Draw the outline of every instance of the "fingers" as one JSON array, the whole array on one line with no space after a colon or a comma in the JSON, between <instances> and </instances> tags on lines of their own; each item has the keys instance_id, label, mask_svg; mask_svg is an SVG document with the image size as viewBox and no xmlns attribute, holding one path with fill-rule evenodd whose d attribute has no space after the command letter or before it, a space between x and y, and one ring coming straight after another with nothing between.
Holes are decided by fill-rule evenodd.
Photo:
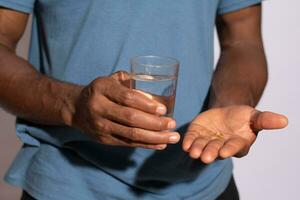
<instances>
[{"instance_id":1,"label":"fingers","mask_svg":"<svg viewBox=\"0 0 300 200\"><path fill-rule=\"evenodd\" d=\"M195 123L191 123L188 129L188 131L185 136L183 142L183 149L184 151L188 151L196 138L204 138L200 136L202 135L207 135L205 136L213 135L211 136L216 135L213 132L207 129L200 125Z\"/></svg>"},{"instance_id":2,"label":"fingers","mask_svg":"<svg viewBox=\"0 0 300 200\"><path fill-rule=\"evenodd\" d=\"M257 132L264 129L278 129L286 127L288 124L288 118L283 115L271 112L265 111L267 112L262 112L255 110L251 116L252 128L255 131L253 132Z\"/></svg>"},{"instance_id":3,"label":"fingers","mask_svg":"<svg viewBox=\"0 0 300 200\"><path fill-rule=\"evenodd\" d=\"M110 86L104 92L105 96L109 98L111 100L119 104L130 107L135 108L148 113L155 114L164 115L166 112L166 106L161 103L150 98L149 99L149 95L145 95L142 93L132 89L127 88L115 82L112 82Z\"/></svg>"},{"instance_id":4,"label":"fingers","mask_svg":"<svg viewBox=\"0 0 300 200\"><path fill-rule=\"evenodd\" d=\"M184 139L183 144L183 149L188 152L190 157L194 159L200 159L204 163L208 164L213 162L218 158L226 159L226 158L234 156L239 157L245 156L248 153L250 146L244 138L238 137L226 139L222 138L204 137L199 136L196 132L188 132Z\"/></svg>"},{"instance_id":5,"label":"fingers","mask_svg":"<svg viewBox=\"0 0 300 200\"><path fill-rule=\"evenodd\" d=\"M173 119L165 117L161 117L151 114L132 108L116 104L113 102L109 101L108 104L109 104L105 109L103 116L110 120L129 126L146 129L149 130L158 130L156 131L164 130L168 130L176 128L176 123Z\"/></svg>"},{"instance_id":6,"label":"fingers","mask_svg":"<svg viewBox=\"0 0 300 200\"><path fill-rule=\"evenodd\" d=\"M208 164L216 160L219 155L219 151L222 147L224 145L224 141L217 139L211 140L203 138L199 138L194 141L189 150L189 154L191 158L196 159L201 159L202 162Z\"/></svg>"},{"instance_id":7,"label":"fingers","mask_svg":"<svg viewBox=\"0 0 300 200\"><path fill-rule=\"evenodd\" d=\"M188 132L184 138L183 143L182 142L183 149L184 151L188 151L196 138L198 137L198 134L196 132L192 131L188 131Z\"/></svg>"},{"instance_id":8,"label":"fingers","mask_svg":"<svg viewBox=\"0 0 300 200\"><path fill-rule=\"evenodd\" d=\"M157 150L162 150L166 148L168 146L165 144L160 144L156 145L152 144L147 144L127 141L122 140L112 136L109 136L104 139L102 139L102 143L109 145L116 146L122 146L126 147L141 148ZM103 141L104 140L106 141Z\"/></svg>"},{"instance_id":9,"label":"fingers","mask_svg":"<svg viewBox=\"0 0 300 200\"><path fill-rule=\"evenodd\" d=\"M159 116L166 114L166 106L153 99L149 98L149 94L142 93L132 89L128 86L124 86L123 81L131 80L129 74L122 72L118 72L109 77L99 77L86 86L81 94L76 107L76 111L73 118L74 126L88 134L99 142L103 144L120 145L124 146L150 148L155 149L165 149L167 144L177 143L181 136L176 132L170 132L162 131L176 128L176 122L171 118Z\"/></svg>"},{"instance_id":10,"label":"fingers","mask_svg":"<svg viewBox=\"0 0 300 200\"><path fill-rule=\"evenodd\" d=\"M249 148L246 142L243 138L237 137L238 138L233 138L228 140L220 150L219 154L220 156L220 157L224 158L224 159L232 156L241 157L247 154L249 150Z\"/></svg>"},{"instance_id":11,"label":"fingers","mask_svg":"<svg viewBox=\"0 0 300 200\"><path fill-rule=\"evenodd\" d=\"M107 120L103 119L98 125L99 136L101 137L103 134L108 135L112 135L122 139L124 141L128 141L146 144L148 145L151 144L172 144L177 143L180 139L180 135L176 132L159 132L151 131L143 129L124 126Z\"/></svg>"},{"instance_id":12,"label":"fingers","mask_svg":"<svg viewBox=\"0 0 300 200\"><path fill-rule=\"evenodd\" d=\"M223 147L224 143L224 141L219 139L215 139L215 140L210 141L206 146L201 155L201 161L207 164L212 163L219 155L219 150Z\"/></svg>"},{"instance_id":13,"label":"fingers","mask_svg":"<svg viewBox=\"0 0 300 200\"><path fill-rule=\"evenodd\" d=\"M208 143L209 141L209 139L201 138L199 138L195 140L192 144L188 151L189 151L189 153L190 157L194 159L198 159L201 155L203 150Z\"/></svg>"},{"instance_id":14,"label":"fingers","mask_svg":"<svg viewBox=\"0 0 300 200\"><path fill-rule=\"evenodd\" d=\"M246 142L243 138L234 138L230 139L225 142L224 140L220 139L212 139L212 140L204 138L197 138L192 144L188 151L191 158L196 159L201 159L202 162L207 164L211 163L217 159L219 157L223 159L234 156L239 157L241 157L247 154L249 149Z\"/></svg>"}]
</instances>

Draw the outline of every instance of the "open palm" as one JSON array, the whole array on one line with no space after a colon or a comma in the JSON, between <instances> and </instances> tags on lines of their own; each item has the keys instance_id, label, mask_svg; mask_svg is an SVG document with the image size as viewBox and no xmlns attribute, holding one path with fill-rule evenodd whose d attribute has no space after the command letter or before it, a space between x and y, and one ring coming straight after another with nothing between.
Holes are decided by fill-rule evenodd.
<instances>
[{"instance_id":1,"label":"open palm","mask_svg":"<svg viewBox=\"0 0 300 200\"><path fill-rule=\"evenodd\" d=\"M191 123L185 136L183 143L183 149L189 153L190 157L196 159L200 159L205 163L211 163L217 158L227 158L232 156L241 157L246 155L254 142L259 131L265 129L277 129L285 127L287 124L287 117L271 112L261 112L249 106L240 105L242 106L231 106L211 109L204 112L197 116Z\"/></svg>"}]
</instances>

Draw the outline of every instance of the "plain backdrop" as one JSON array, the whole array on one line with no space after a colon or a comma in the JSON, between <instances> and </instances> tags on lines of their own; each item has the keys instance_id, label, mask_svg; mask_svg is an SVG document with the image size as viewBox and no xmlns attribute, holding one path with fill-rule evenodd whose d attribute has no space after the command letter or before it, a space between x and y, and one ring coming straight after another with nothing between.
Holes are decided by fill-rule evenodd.
<instances>
[{"instance_id":1,"label":"plain backdrop","mask_svg":"<svg viewBox=\"0 0 300 200\"><path fill-rule=\"evenodd\" d=\"M299 104L300 92L299 76L300 70L300 53L299 49L300 43L300 14L299 10L300 4L300 0L290 0L284 1L274 0L274 1L264 1L263 18L263 31L265 44L269 65L269 81L258 108L262 110L269 110L285 114L289 117L289 126L283 130L261 132L257 141L247 157L240 159L234 159L235 165L234 173L241 197L241 200L296 200L300 199L299 191L300 187L299 181L300 179L300 138L298 125L300 124L299 116L300 112ZM0 109L0 178L2 178L5 172L21 145L14 133L14 117L6 113ZM0 200L17 200L20 196L20 190L6 184L1 179L0 184ZM18 47L18 54L26 58L30 31L28 26L23 38ZM215 53L217 58L218 52L218 43L216 42L216 49Z\"/></svg>"}]
</instances>

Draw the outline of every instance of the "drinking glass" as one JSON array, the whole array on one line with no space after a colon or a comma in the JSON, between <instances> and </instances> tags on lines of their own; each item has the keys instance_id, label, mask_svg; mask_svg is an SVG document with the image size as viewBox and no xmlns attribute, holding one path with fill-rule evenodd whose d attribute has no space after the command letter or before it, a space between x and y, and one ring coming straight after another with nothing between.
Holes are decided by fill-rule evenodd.
<instances>
[{"instance_id":1,"label":"drinking glass","mask_svg":"<svg viewBox=\"0 0 300 200\"><path fill-rule=\"evenodd\" d=\"M174 110L175 102L176 90L178 75L179 67L180 63L176 58L157 56L149 55L147 56L138 56L131 59L131 82L130 87L137 90L141 92L150 98L155 100L165 105L167 109L166 117L167 116L172 118Z\"/></svg>"}]
</instances>

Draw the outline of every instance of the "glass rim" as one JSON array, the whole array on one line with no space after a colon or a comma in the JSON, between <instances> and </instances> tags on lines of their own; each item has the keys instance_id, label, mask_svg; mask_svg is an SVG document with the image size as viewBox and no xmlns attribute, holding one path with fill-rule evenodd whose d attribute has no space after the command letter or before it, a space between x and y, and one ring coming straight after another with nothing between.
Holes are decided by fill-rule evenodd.
<instances>
[{"instance_id":1,"label":"glass rim","mask_svg":"<svg viewBox=\"0 0 300 200\"><path fill-rule=\"evenodd\" d=\"M130 59L130 61L131 65L136 64L141 66L152 67L158 67L156 68L163 67L175 67L179 68L180 62L178 59L172 57L166 56L149 55L139 55L141 56L136 56ZM154 58L167 59L173 61L172 63L168 64L151 64L139 63L138 60L140 58Z\"/></svg>"}]
</instances>

